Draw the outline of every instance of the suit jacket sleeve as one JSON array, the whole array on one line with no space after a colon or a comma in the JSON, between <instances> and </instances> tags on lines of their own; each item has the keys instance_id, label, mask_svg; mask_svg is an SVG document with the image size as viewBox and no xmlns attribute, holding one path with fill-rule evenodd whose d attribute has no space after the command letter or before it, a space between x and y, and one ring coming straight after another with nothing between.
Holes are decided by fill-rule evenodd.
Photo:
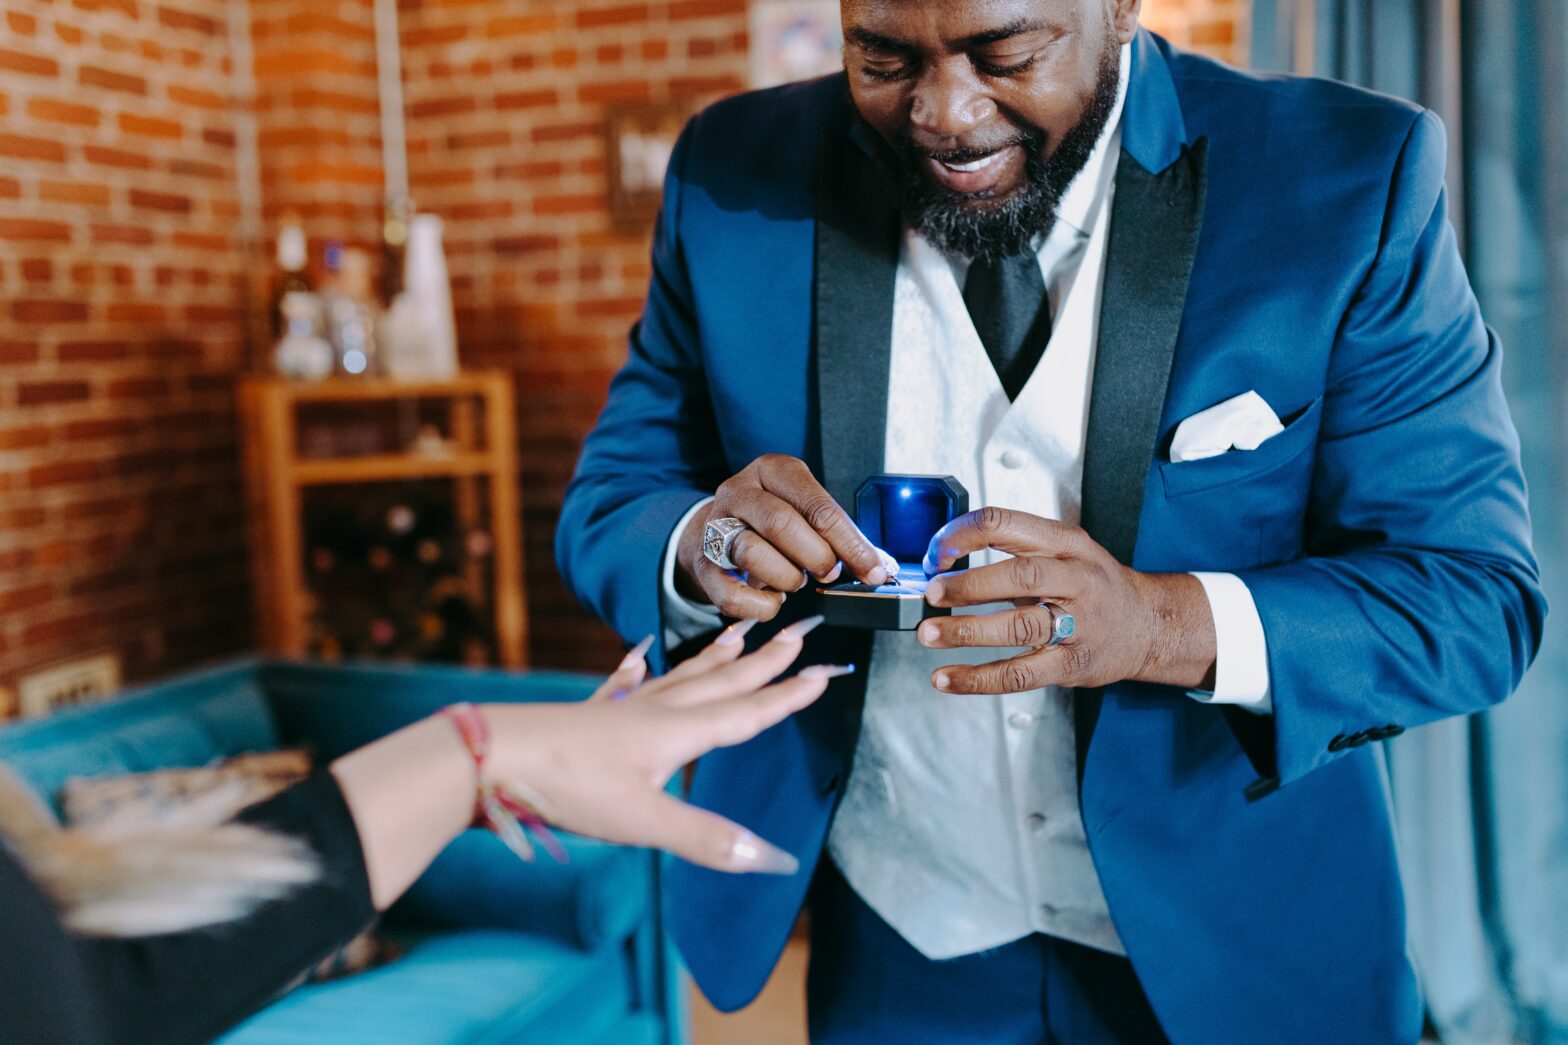
<instances>
[{"instance_id":1,"label":"suit jacket sleeve","mask_svg":"<svg viewBox=\"0 0 1568 1045\"><path fill-rule=\"evenodd\" d=\"M673 529L685 513L727 477L699 346L693 289L687 273L679 231L684 168L699 117L684 131L672 155L654 237L651 281L643 315L630 334L628 360L611 384L607 405L586 440L575 477L567 490L556 540L557 563L568 586L584 604L631 642L650 634L662 637L660 610L660 566ZM657 668L665 651L657 647L652 656Z\"/></svg>"},{"instance_id":2,"label":"suit jacket sleeve","mask_svg":"<svg viewBox=\"0 0 1568 1045\"><path fill-rule=\"evenodd\" d=\"M1238 573L1253 595L1266 633L1274 715L1247 728L1273 728L1261 758L1285 784L1361 743L1443 717L1475 712L1505 698L1519 682L1541 641L1545 611L1534 554L1517 440L1502 393L1500 347L1480 317L1447 216L1444 191L1445 137L1439 120L1424 111L1415 118L1393 170L1377 256L1343 320L1330 362L1307 521L1307 557L1285 565Z\"/></svg>"}]
</instances>

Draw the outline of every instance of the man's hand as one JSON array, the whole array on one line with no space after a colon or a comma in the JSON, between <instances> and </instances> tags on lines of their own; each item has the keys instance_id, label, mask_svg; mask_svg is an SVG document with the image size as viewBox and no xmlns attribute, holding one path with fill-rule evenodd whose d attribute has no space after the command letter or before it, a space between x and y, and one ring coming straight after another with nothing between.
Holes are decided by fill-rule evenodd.
<instances>
[{"instance_id":1,"label":"man's hand","mask_svg":"<svg viewBox=\"0 0 1568 1045\"><path fill-rule=\"evenodd\" d=\"M918 640L929 648L1032 646L1028 652L988 664L943 666L932 674L934 688L952 693L991 694L1018 692L1049 686L1097 687L1127 679L1193 688L1212 688L1216 654L1213 622L1201 584L1188 574L1144 574L1123 566L1079 528L1020 512L987 507L952 521L933 538L925 563L927 574L940 574L928 585L927 600L933 606L953 608L1010 601L1017 608L984 615L960 615L928 619L918 627ZM991 565L943 575L959 558L990 547L1014 556ZM1040 604L1047 603L1075 617L1075 633L1056 646L1046 646L1052 631L1052 611Z\"/></svg>"},{"instance_id":2,"label":"man's hand","mask_svg":"<svg viewBox=\"0 0 1568 1045\"><path fill-rule=\"evenodd\" d=\"M727 617L768 620L776 615L788 592L800 590L813 577L826 584L837 580L846 568L856 578L875 586L888 580L882 556L800 460L784 455L764 455L720 486L706 513L697 513L678 543L678 579L687 595L705 598ZM722 570L702 553L702 536L708 519L738 518L750 528L735 538L729 557L741 568L736 572Z\"/></svg>"}]
</instances>

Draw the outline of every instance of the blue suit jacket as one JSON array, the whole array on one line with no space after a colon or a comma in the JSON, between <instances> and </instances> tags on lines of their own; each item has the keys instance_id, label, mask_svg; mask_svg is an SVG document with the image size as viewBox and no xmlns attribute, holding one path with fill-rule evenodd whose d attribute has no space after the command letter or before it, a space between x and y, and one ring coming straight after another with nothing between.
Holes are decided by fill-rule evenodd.
<instances>
[{"instance_id":1,"label":"blue suit jacket","mask_svg":"<svg viewBox=\"0 0 1568 1045\"><path fill-rule=\"evenodd\" d=\"M1110 238L1084 475L1084 529L1141 571L1231 570L1251 588L1266 632L1274 714L1263 719L1200 704L1172 689L1129 683L1078 696L1081 804L1088 839L1116 927L1163 1026L1175 1042L1399 1041L1416 1039L1421 1019L1380 758L1368 742L1445 716L1475 712L1509 695L1537 649L1544 618L1514 431L1499 387L1500 350L1480 318L1444 211L1444 133L1434 116L1408 104L1325 81L1251 76L1176 50L1145 32L1136 38ZM799 455L840 495L881 467L898 221L854 132L843 76L729 99L692 121L671 160L647 306L565 502L557 553L570 586L628 640L661 631L657 578L669 534L687 507L762 453ZM692 797L801 856L794 878L731 877L677 864L666 891L669 923L700 986L721 1009L747 1004L775 964L806 893L850 761L864 681L846 680L814 707L747 744L710 755L697 767ZM1168 461L1170 435L1182 418L1255 388L1288 423L1257 450L1180 464ZM866 635L822 631L807 657L865 660Z\"/></svg>"}]
</instances>

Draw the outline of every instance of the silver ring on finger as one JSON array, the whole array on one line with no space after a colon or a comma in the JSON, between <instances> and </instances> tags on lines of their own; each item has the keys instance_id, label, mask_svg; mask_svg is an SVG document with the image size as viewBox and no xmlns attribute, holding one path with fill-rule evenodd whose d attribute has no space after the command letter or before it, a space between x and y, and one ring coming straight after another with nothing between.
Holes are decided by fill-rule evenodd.
<instances>
[{"instance_id":1,"label":"silver ring on finger","mask_svg":"<svg viewBox=\"0 0 1568 1045\"><path fill-rule=\"evenodd\" d=\"M1073 615L1065 612L1053 603L1043 602L1039 606L1046 610L1051 618L1050 636L1044 645L1048 647L1059 645L1067 639L1073 636L1076 630L1076 622Z\"/></svg>"},{"instance_id":2,"label":"silver ring on finger","mask_svg":"<svg viewBox=\"0 0 1568 1045\"><path fill-rule=\"evenodd\" d=\"M723 517L709 520L705 525L702 548L704 556L711 562L725 570L737 570L741 568L730 557L734 544L739 535L750 528L742 521L733 517Z\"/></svg>"}]
</instances>

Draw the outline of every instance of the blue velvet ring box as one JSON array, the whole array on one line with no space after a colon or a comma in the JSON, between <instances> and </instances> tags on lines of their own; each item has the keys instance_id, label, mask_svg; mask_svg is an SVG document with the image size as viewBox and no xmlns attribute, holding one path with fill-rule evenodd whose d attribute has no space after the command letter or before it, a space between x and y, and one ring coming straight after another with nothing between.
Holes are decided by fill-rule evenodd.
<instances>
[{"instance_id":1,"label":"blue velvet ring box","mask_svg":"<svg viewBox=\"0 0 1568 1045\"><path fill-rule=\"evenodd\" d=\"M924 598L928 581L922 563L931 538L948 522L968 512L968 493L954 476L884 474L871 477L857 489L853 517L870 542L889 553L900 564L897 577L878 587L854 581L816 588L821 612L829 626L884 630L912 630L926 617L948 615L948 610L929 607Z\"/></svg>"}]
</instances>

